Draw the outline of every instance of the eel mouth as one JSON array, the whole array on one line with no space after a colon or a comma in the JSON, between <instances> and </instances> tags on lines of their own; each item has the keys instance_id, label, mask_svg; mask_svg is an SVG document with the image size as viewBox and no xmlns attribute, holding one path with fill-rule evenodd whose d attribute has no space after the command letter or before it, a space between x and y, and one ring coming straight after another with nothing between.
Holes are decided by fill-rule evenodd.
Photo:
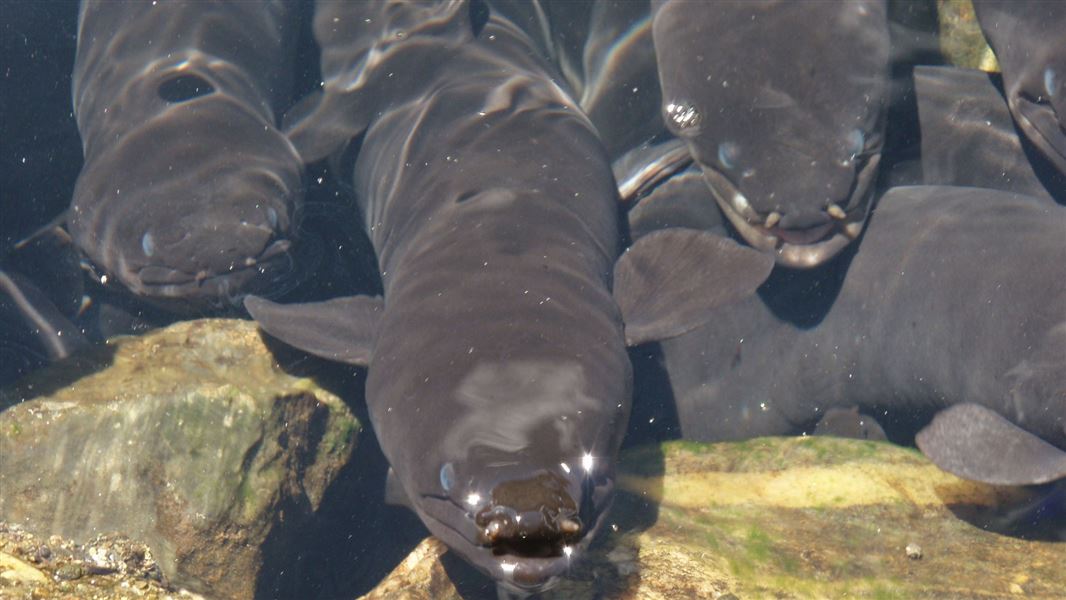
<instances>
[{"instance_id":1,"label":"eel mouth","mask_svg":"<svg viewBox=\"0 0 1066 600\"><path fill-rule=\"evenodd\" d=\"M566 575L582 554L589 536L570 545L560 543L555 539L502 540L486 543L473 518L449 499L435 496L423 496L423 503L418 512L432 533L469 563L502 586L520 595L525 595L548 591L557 585L560 577Z\"/></svg>"},{"instance_id":2,"label":"eel mouth","mask_svg":"<svg viewBox=\"0 0 1066 600\"><path fill-rule=\"evenodd\" d=\"M775 210L764 216L757 212L745 197L728 178L712 168L704 168L703 173L721 210L741 236L754 248L773 253L777 264L790 268L807 269L820 265L831 259L861 234L871 207L872 180L877 171L880 155L872 155L859 173L846 209L834 203L824 208L825 216L821 223L802 229L788 229L780 227L781 214Z\"/></svg>"},{"instance_id":3,"label":"eel mouth","mask_svg":"<svg viewBox=\"0 0 1066 600\"><path fill-rule=\"evenodd\" d=\"M221 308L239 306L244 293L261 292L263 287L281 284L287 274L293 270L292 241L285 239L276 239L264 248L258 255L230 265L229 269L223 272L209 272L205 270L195 273L189 273L177 268L163 265L148 265L133 267L120 261L117 278L137 295L166 306L198 304ZM261 284L251 284L256 279L262 279Z\"/></svg>"},{"instance_id":4,"label":"eel mouth","mask_svg":"<svg viewBox=\"0 0 1066 600\"><path fill-rule=\"evenodd\" d=\"M582 558L588 546L598 533L612 504L610 500L594 515L586 515L586 521L576 514L542 515L543 520L535 524L521 523L514 513L489 504L476 511L471 511L445 496L423 495L416 511L433 534L468 562L502 586L519 595L527 595L551 590Z\"/></svg>"}]
</instances>

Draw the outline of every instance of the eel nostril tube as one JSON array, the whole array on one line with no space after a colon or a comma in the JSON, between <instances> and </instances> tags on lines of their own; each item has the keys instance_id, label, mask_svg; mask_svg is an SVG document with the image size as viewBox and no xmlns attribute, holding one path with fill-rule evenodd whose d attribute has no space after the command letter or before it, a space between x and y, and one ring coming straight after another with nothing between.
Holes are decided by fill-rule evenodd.
<instances>
[{"instance_id":1,"label":"eel nostril tube","mask_svg":"<svg viewBox=\"0 0 1066 600\"><path fill-rule=\"evenodd\" d=\"M559 532L565 535L570 536L577 534L581 531L581 522L575 518L565 518L559 521L558 528Z\"/></svg>"},{"instance_id":2,"label":"eel nostril tube","mask_svg":"<svg viewBox=\"0 0 1066 600\"><path fill-rule=\"evenodd\" d=\"M504 517L498 517L493 519L481 529L482 539L483 543L492 544L499 540L506 529L508 529L508 523Z\"/></svg>"}]
</instances>

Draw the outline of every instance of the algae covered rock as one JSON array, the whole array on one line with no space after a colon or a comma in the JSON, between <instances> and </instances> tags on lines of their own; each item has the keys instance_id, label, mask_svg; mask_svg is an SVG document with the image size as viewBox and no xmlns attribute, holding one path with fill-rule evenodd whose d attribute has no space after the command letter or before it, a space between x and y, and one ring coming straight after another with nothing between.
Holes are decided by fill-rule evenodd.
<instances>
[{"instance_id":1,"label":"algae covered rock","mask_svg":"<svg viewBox=\"0 0 1066 600\"><path fill-rule=\"evenodd\" d=\"M95 350L41 370L0 395L0 519L43 535L56 534L82 541L113 531L146 542L163 572L173 584L220 597L251 598L266 554L277 553L313 514L330 482L351 455L359 424L341 400L307 380L280 371L252 322L218 319L185 322L135 338L118 338Z\"/></svg>"},{"instance_id":2,"label":"algae covered rock","mask_svg":"<svg viewBox=\"0 0 1066 600\"><path fill-rule=\"evenodd\" d=\"M976 18L976 14L971 0L937 0L940 50L949 63L961 67L993 72L999 72L998 62L987 42Z\"/></svg>"},{"instance_id":3,"label":"algae covered rock","mask_svg":"<svg viewBox=\"0 0 1066 600\"><path fill-rule=\"evenodd\" d=\"M1066 587L1066 541L1033 541L986 531L979 520L1029 499L1032 491L967 482L939 470L916 451L881 442L814 437L806 438L762 438L744 442L709 444L678 442L633 449L624 454L619 479L620 491L605 534L595 545L592 556L556 588L556 597L637 599L676 598L1057 598ZM443 570L443 546L428 540L367 598L459 598Z\"/></svg>"},{"instance_id":4,"label":"algae covered rock","mask_svg":"<svg viewBox=\"0 0 1066 600\"><path fill-rule=\"evenodd\" d=\"M169 589L148 545L120 536L99 536L83 545L54 535L41 539L17 526L0 522L0 598L91 598L95 600L142 598L146 600L165 600L195 597L187 592L181 593Z\"/></svg>"}]
</instances>

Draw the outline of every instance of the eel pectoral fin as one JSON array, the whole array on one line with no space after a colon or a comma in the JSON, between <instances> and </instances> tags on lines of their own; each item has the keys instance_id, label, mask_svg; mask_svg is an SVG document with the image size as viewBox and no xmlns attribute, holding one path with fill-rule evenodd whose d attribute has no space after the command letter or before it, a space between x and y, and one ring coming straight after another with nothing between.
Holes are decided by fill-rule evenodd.
<instances>
[{"instance_id":1,"label":"eel pectoral fin","mask_svg":"<svg viewBox=\"0 0 1066 600\"><path fill-rule=\"evenodd\" d=\"M630 247L615 264L613 294L625 324L626 343L631 346L680 335L707 322L716 308L737 302L752 295L769 275L774 263L773 256L740 245L727 238L700 230L681 228L669 228L645 235Z\"/></svg>"},{"instance_id":2,"label":"eel pectoral fin","mask_svg":"<svg viewBox=\"0 0 1066 600\"><path fill-rule=\"evenodd\" d=\"M321 302L285 305L274 303L259 297L248 295L244 301L245 307L263 330L291 346L317 356L331 360L359 366L368 366L384 304L380 297L358 296L339 298Z\"/></svg>"},{"instance_id":3,"label":"eel pectoral fin","mask_svg":"<svg viewBox=\"0 0 1066 600\"><path fill-rule=\"evenodd\" d=\"M300 100L284 115L283 124L285 134L305 163L309 164L322 159L341 148L353 138L365 130L370 120L368 112L370 104L364 97L356 94L346 95L326 94L318 90Z\"/></svg>"},{"instance_id":4,"label":"eel pectoral fin","mask_svg":"<svg viewBox=\"0 0 1066 600\"><path fill-rule=\"evenodd\" d=\"M938 413L929 425L917 434L916 441L920 450L941 469L967 479L998 485L1031 485L1047 483L1066 477L1066 452L1015 425L994 411L975 404L957 404Z\"/></svg>"}]
</instances>

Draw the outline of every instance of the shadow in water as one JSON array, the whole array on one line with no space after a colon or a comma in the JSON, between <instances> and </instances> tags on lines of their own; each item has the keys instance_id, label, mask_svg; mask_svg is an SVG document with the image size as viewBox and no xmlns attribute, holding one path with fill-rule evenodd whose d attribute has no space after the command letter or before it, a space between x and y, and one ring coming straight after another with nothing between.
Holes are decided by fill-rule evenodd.
<instances>
[{"instance_id":1,"label":"shadow in water","mask_svg":"<svg viewBox=\"0 0 1066 600\"><path fill-rule=\"evenodd\" d=\"M633 405L623 447L633 447L681 438L682 432L668 374L664 366L661 348L656 342L632 348L628 351L634 375Z\"/></svg>"},{"instance_id":2,"label":"shadow in water","mask_svg":"<svg viewBox=\"0 0 1066 600\"><path fill-rule=\"evenodd\" d=\"M809 269L793 269L777 266L757 291L761 299L779 320L791 323L801 329L813 328L823 320L841 291L847 272L861 242L864 231L861 237L827 262ZM871 219L877 218L875 211Z\"/></svg>"},{"instance_id":3,"label":"shadow in water","mask_svg":"<svg viewBox=\"0 0 1066 600\"><path fill-rule=\"evenodd\" d=\"M459 595L465 600L498 600L497 588L495 582L477 570L464 560L451 552L447 552L440 557L440 562Z\"/></svg>"},{"instance_id":4,"label":"shadow in water","mask_svg":"<svg viewBox=\"0 0 1066 600\"><path fill-rule=\"evenodd\" d=\"M395 568L428 533L417 517L408 509L384 504L385 481L388 466L374 433L370 427L364 399L365 370L332 363L308 356L264 335L264 339L285 371L296 376L313 378L319 385L345 400L362 425L352 457L326 491L318 510L298 532L279 527L276 538L267 540L267 557L257 585L256 598L299 598L318 599L355 598L371 590Z\"/></svg>"},{"instance_id":5,"label":"shadow in water","mask_svg":"<svg viewBox=\"0 0 1066 600\"><path fill-rule=\"evenodd\" d=\"M27 400L50 395L73 384L82 378L107 369L113 362L117 350L116 346L95 345L65 359L26 375L17 382L4 390L5 394L0 397L0 412Z\"/></svg>"},{"instance_id":6,"label":"shadow in water","mask_svg":"<svg viewBox=\"0 0 1066 600\"><path fill-rule=\"evenodd\" d=\"M950 509L957 517L980 529L1029 541L1066 542L1066 480L1029 488L1031 494L1020 502L992 508L972 505L951 505Z\"/></svg>"}]
</instances>

